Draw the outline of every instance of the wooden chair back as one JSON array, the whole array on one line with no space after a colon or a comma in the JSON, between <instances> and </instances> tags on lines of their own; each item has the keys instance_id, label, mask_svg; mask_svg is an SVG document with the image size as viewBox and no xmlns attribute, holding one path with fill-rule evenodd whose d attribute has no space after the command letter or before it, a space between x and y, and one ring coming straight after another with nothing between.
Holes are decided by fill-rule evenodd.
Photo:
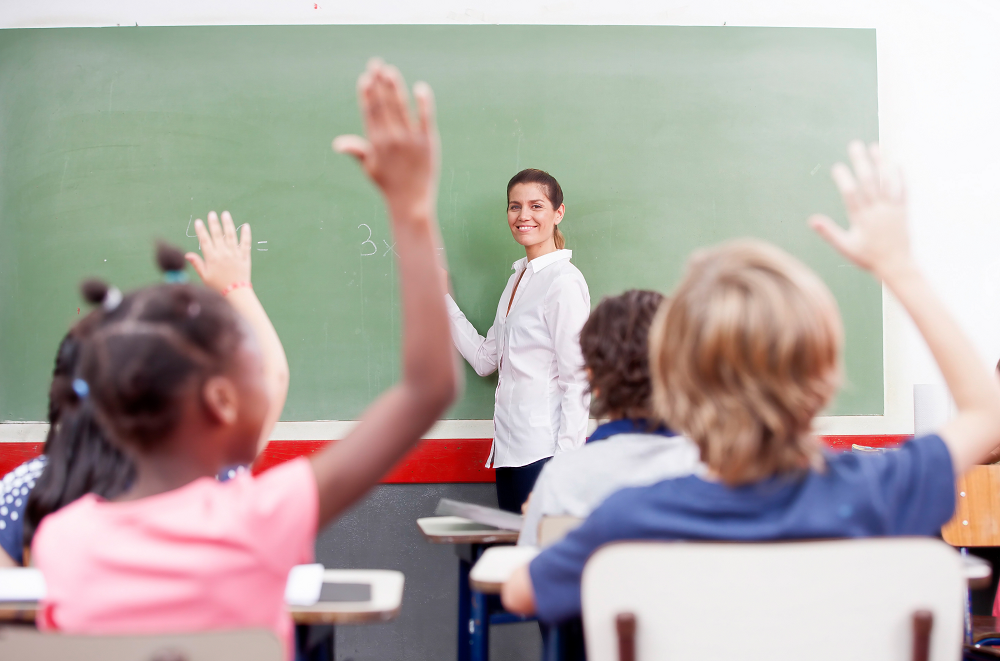
<instances>
[{"instance_id":1,"label":"wooden chair back","mask_svg":"<svg viewBox=\"0 0 1000 661\"><path fill-rule=\"evenodd\" d=\"M878 539L747 544L731 543L640 542L614 543L597 551L585 567L582 584L583 614L588 661L731 661L735 659L765 659L772 661L830 660L929 661L959 661L962 647L965 585L959 553L938 540L918 538L884 538Z\"/></svg>"},{"instance_id":2,"label":"wooden chair back","mask_svg":"<svg viewBox=\"0 0 1000 661\"><path fill-rule=\"evenodd\" d=\"M282 645L271 631L258 629L166 635L119 636L84 636L44 633L21 627L0 628L0 658L13 660L46 659L60 659L80 661L281 661L284 656Z\"/></svg>"},{"instance_id":3,"label":"wooden chair back","mask_svg":"<svg viewBox=\"0 0 1000 661\"><path fill-rule=\"evenodd\" d=\"M544 549L561 540L572 530L577 527L582 523L583 519L578 517L566 516L543 516L539 524L538 536L537 538L539 547Z\"/></svg>"},{"instance_id":4,"label":"wooden chair back","mask_svg":"<svg viewBox=\"0 0 1000 661\"><path fill-rule=\"evenodd\" d=\"M1000 465L983 465L974 467L957 480L955 516L941 529L942 536L947 543L956 547L969 547L1000 546Z\"/></svg>"}]
</instances>

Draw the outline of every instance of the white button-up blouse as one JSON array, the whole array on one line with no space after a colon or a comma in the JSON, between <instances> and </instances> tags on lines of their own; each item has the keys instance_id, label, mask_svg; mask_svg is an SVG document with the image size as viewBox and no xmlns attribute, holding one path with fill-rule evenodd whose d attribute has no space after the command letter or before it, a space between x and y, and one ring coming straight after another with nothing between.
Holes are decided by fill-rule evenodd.
<instances>
[{"instance_id":1,"label":"white button-up blouse","mask_svg":"<svg viewBox=\"0 0 1000 661\"><path fill-rule=\"evenodd\" d=\"M494 440L486 467L517 467L526 465L563 451L581 448L585 442L589 415L590 396L579 341L579 334L590 313L590 294L584 275L570 262L572 250L557 250L528 262L525 257L511 265L514 271L500 299L494 323L485 338L478 333L449 295L447 301L453 338L458 350L480 376L487 376L499 368L499 379L495 397ZM512 291L523 271L509 315L507 311Z\"/></svg>"}]
</instances>

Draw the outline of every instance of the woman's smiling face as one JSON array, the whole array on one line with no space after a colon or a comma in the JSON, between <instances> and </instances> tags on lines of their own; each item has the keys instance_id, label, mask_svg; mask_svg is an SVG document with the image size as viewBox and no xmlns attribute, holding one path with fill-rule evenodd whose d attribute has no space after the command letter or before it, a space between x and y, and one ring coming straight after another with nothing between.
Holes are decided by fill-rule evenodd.
<instances>
[{"instance_id":1,"label":"woman's smiling face","mask_svg":"<svg viewBox=\"0 0 1000 661\"><path fill-rule=\"evenodd\" d=\"M547 242L552 243L551 250L555 250L553 236L555 228L562 220L566 208L562 204L558 209L554 209L544 187L535 183L520 183L512 187L508 196L508 205L507 210L509 226L515 241L525 247L540 247Z\"/></svg>"}]
</instances>

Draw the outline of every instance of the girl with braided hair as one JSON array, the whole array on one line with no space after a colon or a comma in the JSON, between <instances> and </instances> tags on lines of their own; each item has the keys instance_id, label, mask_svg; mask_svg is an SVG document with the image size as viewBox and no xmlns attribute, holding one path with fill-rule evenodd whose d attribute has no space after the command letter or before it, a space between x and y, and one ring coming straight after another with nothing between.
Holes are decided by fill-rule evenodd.
<instances>
[{"instance_id":1,"label":"girl with braided hair","mask_svg":"<svg viewBox=\"0 0 1000 661\"><path fill-rule=\"evenodd\" d=\"M398 249L404 327L402 380L372 404L350 435L311 457L295 459L256 476L244 473L223 484L213 478L223 466L250 462L280 416L289 377L281 344L250 283L251 235L247 224L240 237L228 212L195 223L203 255L186 254L206 286L177 283L152 286L125 294L117 305L108 305L110 289L95 282L84 288L88 299L101 302L94 329L84 341L74 382L105 431L134 461L138 473L130 489L112 501L89 495L45 518L36 534L32 556L46 578L47 590L38 618L40 628L70 633L117 634L265 627L277 634L292 658L292 623L283 599L289 569L312 560L316 533L364 494L424 434L453 401L459 385L435 250L440 243L435 218L438 146L429 87L417 85L418 118L413 118L398 70L372 60L358 85L368 138L342 136L334 142L335 150L355 156L385 197Z\"/></svg>"}]
</instances>

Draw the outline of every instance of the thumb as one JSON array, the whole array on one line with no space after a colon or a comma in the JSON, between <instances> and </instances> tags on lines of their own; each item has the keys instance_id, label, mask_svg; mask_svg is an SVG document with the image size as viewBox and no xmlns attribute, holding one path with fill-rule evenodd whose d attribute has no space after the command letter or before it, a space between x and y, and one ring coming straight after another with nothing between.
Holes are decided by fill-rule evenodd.
<instances>
[{"instance_id":1,"label":"thumb","mask_svg":"<svg viewBox=\"0 0 1000 661\"><path fill-rule=\"evenodd\" d=\"M808 220L809 225L824 239L845 256L852 257L847 246L847 232L829 217L821 214L813 214Z\"/></svg>"},{"instance_id":2,"label":"thumb","mask_svg":"<svg viewBox=\"0 0 1000 661\"><path fill-rule=\"evenodd\" d=\"M332 143L332 147L335 152L346 154L353 156L363 165L368 160L371 153L371 146L369 142L360 136L354 135L341 135L334 139Z\"/></svg>"},{"instance_id":3,"label":"thumb","mask_svg":"<svg viewBox=\"0 0 1000 661\"><path fill-rule=\"evenodd\" d=\"M203 282L205 279L206 265L201 256L196 253L189 252L185 254L185 258L191 265Z\"/></svg>"}]
</instances>

